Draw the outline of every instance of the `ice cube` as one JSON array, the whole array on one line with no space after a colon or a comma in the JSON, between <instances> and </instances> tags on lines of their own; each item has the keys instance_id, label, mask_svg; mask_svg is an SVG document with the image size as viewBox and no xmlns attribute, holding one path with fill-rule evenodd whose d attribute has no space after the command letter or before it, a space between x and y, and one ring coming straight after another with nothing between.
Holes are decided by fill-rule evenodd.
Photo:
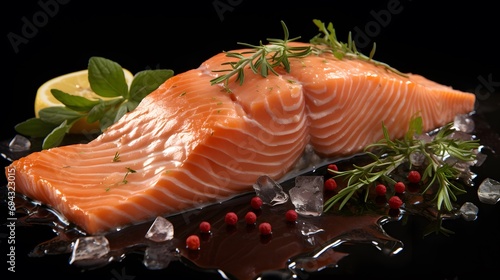
<instances>
[{"instance_id":1,"label":"ice cube","mask_svg":"<svg viewBox=\"0 0 500 280\"><path fill-rule=\"evenodd\" d=\"M490 178L485 178L482 182L478 188L477 193L478 193L478 197L481 202L488 204L496 204L499 200L500 202L500 182Z\"/></svg>"},{"instance_id":2,"label":"ice cube","mask_svg":"<svg viewBox=\"0 0 500 280\"><path fill-rule=\"evenodd\" d=\"M412 151L409 158L412 165L417 167L423 165L426 159L426 157L422 152L418 151Z\"/></svg>"},{"instance_id":3,"label":"ice cube","mask_svg":"<svg viewBox=\"0 0 500 280\"><path fill-rule=\"evenodd\" d=\"M31 143L29 139L21 135L15 135L9 143L9 150L12 152L21 152L28 151L31 147Z\"/></svg>"},{"instance_id":4,"label":"ice cube","mask_svg":"<svg viewBox=\"0 0 500 280\"><path fill-rule=\"evenodd\" d=\"M70 261L70 264L80 261L95 260L104 257L109 253L110 249L108 240L103 236L89 236L87 237L81 237L76 240L73 249Z\"/></svg>"},{"instance_id":5,"label":"ice cube","mask_svg":"<svg viewBox=\"0 0 500 280\"><path fill-rule=\"evenodd\" d=\"M295 209L298 214L310 216L319 216L323 211L323 192L324 180L323 176L297 176L295 179L295 186L289 190L290 198L295 207Z\"/></svg>"},{"instance_id":6,"label":"ice cube","mask_svg":"<svg viewBox=\"0 0 500 280\"><path fill-rule=\"evenodd\" d=\"M453 127L459 131L467 133L469 133L473 132L475 128L475 124L473 120L469 115L465 114L457 114L454 119L454 123Z\"/></svg>"},{"instance_id":7,"label":"ice cube","mask_svg":"<svg viewBox=\"0 0 500 280\"><path fill-rule=\"evenodd\" d=\"M315 245L322 242L319 241L315 235L316 234L324 231L324 229L320 228L313 224L306 221L300 221L297 223L297 227L300 232L300 234L304 237L306 242L312 245Z\"/></svg>"},{"instance_id":8,"label":"ice cube","mask_svg":"<svg viewBox=\"0 0 500 280\"><path fill-rule=\"evenodd\" d=\"M143 263L147 268L152 269L163 269L169 266L170 262L178 257L177 256L173 244L169 242L160 246L151 246L147 247L144 254Z\"/></svg>"},{"instance_id":9,"label":"ice cube","mask_svg":"<svg viewBox=\"0 0 500 280\"><path fill-rule=\"evenodd\" d=\"M162 242L173 239L174 234L174 227L172 223L163 217L159 216L154 220L154 221L147 232L145 236L146 238L155 242Z\"/></svg>"},{"instance_id":10,"label":"ice cube","mask_svg":"<svg viewBox=\"0 0 500 280\"><path fill-rule=\"evenodd\" d=\"M283 190L282 186L267 175L264 175L259 177L253 185L255 191L257 196L261 198L264 204L267 204L272 206L285 203L287 202L289 197Z\"/></svg>"},{"instance_id":11,"label":"ice cube","mask_svg":"<svg viewBox=\"0 0 500 280\"><path fill-rule=\"evenodd\" d=\"M460 212L465 221L472 221L476 220L478 212L478 207L474 204L471 202L465 202L460 208Z\"/></svg>"},{"instance_id":12,"label":"ice cube","mask_svg":"<svg viewBox=\"0 0 500 280\"><path fill-rule=\"evenodd\" d=\"M474 165L479 167L480 166L486 161L487 157L487 155L481 152L479 152L476 154L476 158L474 164Z\"/></svg>"}]
</instances>

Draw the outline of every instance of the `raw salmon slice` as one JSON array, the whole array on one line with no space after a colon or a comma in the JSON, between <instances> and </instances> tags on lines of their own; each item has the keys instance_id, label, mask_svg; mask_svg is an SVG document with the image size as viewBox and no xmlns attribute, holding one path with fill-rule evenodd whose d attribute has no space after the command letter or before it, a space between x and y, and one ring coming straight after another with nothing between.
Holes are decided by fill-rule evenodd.
<instances>
[{"instance_id":1,"label":"raw salmon slice","mask_svg":"<svg viewBox=\"0 0 500 280\"><path fill-rule=\"evenodd\" d=\"M215 70L223 69L222 63L233 60L221 52L203 63L199 67L174 76L145 98L135 110L129 113L90 143L65 146L33 153L12 163L5 169L15 169L16 191L53 208L89 234L102 233L150 219L160 215L167 215L230 198L235 195L252 190L252 185L258 177L264 174L278 180L288 173L298 161L307 145L311 144L319 155L326 157L337 157L359 152L367 145L382 138L382 121L395 139L404 135L411 116L420 111L426 131L443 125L452 120L455 115L470 112L474 109L475 98L473 94L456 90L436 83L418 75L408 74L408 79L367 62L355 60L339 60L328 54L291 59L291 73L278 68L279 76L272 74L264 78L247 69L243 86L231 79L226 89L223 84L210 86L210 80L217 76Z\"/></svg>"}]
</instances>

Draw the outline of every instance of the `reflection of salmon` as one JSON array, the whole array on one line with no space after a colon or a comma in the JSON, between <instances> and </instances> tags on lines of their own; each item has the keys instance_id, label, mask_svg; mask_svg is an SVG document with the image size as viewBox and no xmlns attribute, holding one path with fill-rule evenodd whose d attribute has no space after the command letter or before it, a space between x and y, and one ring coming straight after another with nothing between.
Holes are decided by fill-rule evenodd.
<instances>
[{"instance_id":1,"label":"reflection of salmon","mask_svg":"<svg viewBox=\"0 0 500 280\"><path fill-rule=\"evenodd\" d=\"M229 82L229 91L221 85L209 85L216 74L211 70L220 70L229 59L222 53L204 62L200 67L174 76L145 98L139 106L90 143L65 146L37 152L13 162L7 169L16 168L15 180L17 192L50 206L90 234L100 233L155 217L188 209L206 203L218 201L251 190L252 183L264 173L277 180L294 166L308 143L312 144L318 154L331 157L356 153L370 143L382 138L382 120L393 137L401 137L407 128L409 120L417 112L421 112L427 131L451 121L456 114L471 112L474 107L474 95L437 84L418 75L400 76L370 63L347 59L340 61L330 56L314 56L291 59L291 73L278 69L282 76L270 74L266 79L247 70L244 83Z\"/></svg>"}]
</instances>

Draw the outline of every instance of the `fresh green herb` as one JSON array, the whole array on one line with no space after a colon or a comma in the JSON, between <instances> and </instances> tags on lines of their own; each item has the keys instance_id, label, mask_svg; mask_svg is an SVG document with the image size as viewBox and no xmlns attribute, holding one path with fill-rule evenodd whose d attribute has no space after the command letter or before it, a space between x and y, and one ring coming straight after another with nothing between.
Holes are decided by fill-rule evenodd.
<instances>
[{"instance_id":1,"label":"fresh green herb","mask_svg":"<svg viewBox=\"0 0 500 280\"><path fill-rule=\"evenodd\" d=\"M245 76L244 71L245 67L249 66L254 73L266 77L271 72L277 75L279 74L273 69L278 66L283 66L286 71L290 72L289 58L294 57L304 57L308 55L312 52L312 48L308 46L306 47L292 47L288 45L288 43L299 39L300 37L289 39L289 33L285 23L281 21L284 33L284 39L267 39L270 43L267 45L263 45L262 40L258 46L245 43L237 43L252 49L241 53L233 52L227 52L225 56L240 59L235 62L226 62L221 65L228 65L232 68L221 70L216 70L213 72L229 72L211 80L212 85L223 82L227 85L228 81L232 76L236 75L236 81L239 81L240 85L243 84Z\"/></svg>"},{"instance_id":2,"label":"fresh green herb","mask_svg":"<svg viewBox=\"0 0 500 280\"><path fill-rule=\"evenodd\" d=\"M44 138L42 148L46 149L60 145L74 123L80 119L86 118L88 123L99 121L101 132L121 118L126 113L135 109L141 100L174 74L172 70L162 69L141 71L136 74L129 88L125 79L122 67L114 61L100 57L91 57L88 66L88 78L92 91L104 99L91 100L84 97L72 95L56 89L51 89L52 95L65 106L46 107L39 111L39 118L31 118L16 125L15 129L18 133L35 138Z\"/></svg>"},{"instance_id":3,"label":"fresh green herb","mask_svg":"<svg viewBox=\"0 0 500 280\"><path fill-rule=\"evenodd\" d=\"M132 169L128 167L126 167L127 171L122 181L123 184L127 184L128 183L127 178L130 173L136 173L136 170Z\"/></svg>"},{"instance_id":4,"label":"fresh green herb","mask_svg":"<svg viewBox=\"0 0 500 280\"><path fill-rule=\"evenodd\" d=\"M347 186L325 202L325 211L329 210L332 206L340 202L339 209L343 207L355 194L364 190L364 201L366 202L368 195L368 188L380 181L386 181L392 185L396 183L391 177L391 173L400 165L406 162L411 164L411 157L413 153L417 153L425 158L426 167L423 173L422 181L427 183L424 193L433 185L437 185L437 190L434 199L438 210L444 208L449 211L453 209L452 202L456 200L456 195L466 191L455 183L461 172L457 165L448 163L445 159L450 156L463 163L472 163L476 157L476 151L479 146L478 140L464 140L454 139L449 136L454 132L452 123L444 125L429 142L421 140L416 136L422 133L422 118L418 116L411 119L408 130L403 139L391 140L387 128L382 124L384 138L377 142L366 147L365 152L373 161L362 166L353 165L353 169L342 171L329 169L335 178L340 177L347 179Z\"/></svg>"},{"instance_id":5,"label":"fresh green herb","mask_svg":"<svg viewBox=\"0 0 500 280\"><path fill-rule=\"evenodd\" d=\"M114 156L113 160L111 161L115 162L119 162L120 160L120 156L118 151L117 151Z\"/></svg>"},{"instance_id":6,"label":"fresh green herb","mask_svg":"<svg viewBox=\"0 0 500 280\"><path fill-rule=\"evenodd\" d=\"M327 51L332 53L337 59L352 58L370 62L378 66L382 66L388 70L404 77L408 77L408 75L399 71L385 63L380 62L373 59L376 48L376 43L373 44L373 47L368 57L367 56L359 52L356 48L355 42L353 41L351 32L349 31L347 43L345 43L338 41L335 30L331 22L326 26L321 20L314 19L313 22L319 29L320 33L310 40L310 43L319 46L325 46L328 48L315 48L314 51L318 53Z\"/></svg>"},{"instance_id":7,"label":"fresh green herb","mask_svg":"<svg viewBox=\"0 0 500 280\"><path fill-rule=\"evenodd\" d=\"M351 31L349 32L347 44L339 41L338 42L335 30L331 22L327 25L320 20L314 19L313 22L319 29L320 33L311 39L310 42L313 46L294 47L288 46L288 43L298 40L300 37L289 39L289 32L287 27L283 21L281 21L284 33L284 39L268 39L269 44L265 45L261 42L258 46L245 43L237 43L251 49L242 53L232 52L227 52L225 56L239 59L233 62L226 62L221 65L230 65L231 69L215 70L212 72L229 72L211 80L212 85L223 82L227 85L228 81L232 76L236 75L236 81L243 85L245 76L244 71L245 67L249 66L255 74L259 74L264 78L271 72L277 75L279 74L273 69L278 66L283 66L286 71L290 73L290 67L289 58L296 57L304 57L314 53L318 55L325 52L331 52L337 59L352 58L370 62L377 66L381 66L388 70L404 77L408 77L408 75L399 71L385 63L373 59L376 48L375 42L369 56L367 56L357 50L355 43L352 39Z\"/></svg>"}]
</instances>

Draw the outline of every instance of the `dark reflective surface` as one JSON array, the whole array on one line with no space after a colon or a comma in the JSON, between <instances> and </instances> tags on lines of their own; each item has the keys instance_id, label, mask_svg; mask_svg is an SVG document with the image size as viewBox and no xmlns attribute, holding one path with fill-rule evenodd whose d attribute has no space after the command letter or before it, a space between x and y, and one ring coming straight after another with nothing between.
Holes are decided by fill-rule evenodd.
<instances>
[{"instance_id":1,"label":"dark reflective surface","mask_svg":"<svg viewBox=\"0 0 500 280\"><path fill-rule=\"evenodd\" d=\"M496 272L500 259L500 210L498 205L486 205L479 202L475 191L479 182L488 177L499 180L500 123L497 45L491 41L498 29L496 10L486 1L477 1L472 5L437 6L433 1L384 1L370 3L313 1L298 5L285 1L225 1L181 2L175 10L168 3L158 4L152 1L130 4L115 2L108 7L94 1L59 1L57 6L32 1L13 3L4 19L3 34L17 34L22 38L15 51L11 40L3 40L6 80L3 84L4 106L13 110L2 110L2 141L14 136L14 125L34 115L32 104L38 86L52 77L86 68L89 56L100 55L114 60L134 73L149 68L170 68L178 72L193 68L215 53L236 47L236 42L257 43L265 38L282 36L279 20L285 20L293 38L300 35L306 40L318 33L311 22L313 18L334 22L339 38L345 41L349 30L358 30L358 43L368 43L364 50L369 51L373 42L377 43L376 58L404 71L423 74L433 80L477 95L477 135L488 149L488 159L483 165L471 169L478 175L467 194L458 197L457 205L469 200L480 208L477 221L467 222L460 218L444 220L443 225L456 233L449 236L439 234L421 235L434 223L425 215L405 215L385 221L386 213L375 212L376 216L358 217L362 228L370 229L368 237L375 236L386 245L403 243L403 250L392 256L368 242L345 242L335 247L334 255L330 249L315 262L302 262L304 266L315 269L324 261L332 266L316 272L296 272L304 279L355 279L359 278L394 279L472 279ZM204 251L195 257L182 250L183 260L171 262L167 268L159 270L146 269L142 262L144 252L149 244L141 237L147 225L134 227L111 236L115 260L101 267L90 269L68 264L71 241L82 234L55 221L52 213L20 199L18 206L20 222L15 229L15 273L7 272L8 264L2 261L1 274L13 279L29 276L46 277L57 276L76 279L174 279L183 278L222 279L221 274L215 271L201 271L195 266L210 267L218 266L239 277L243 273L234 266L225 266ZM251 252L244 261L236 264L241 267L269 259L273 269L262 273L265 279L286 279L291 276L286 263L272 256L278 249L283 260L287 254L294 255L304 250L311 254L324 247L308 245L303 248L291 246L305 241L292 234L296 229L281 222L281 215L277 212L273 219L274 231L271 240L261 240L254 230L240 225L234 233L220 226L204 244L212 253L232 248L237 256L246 257L242 252ZM211 209L173 218L182 237L193 232L200 215L210 215L216 220L229 208L245 212L246 198ZM325 226L331 233L319 235L319 240L330 246L350 229L353 222L346 222L337 228L340 217L331 217L332 223ZM0 232L0 244L2 260L10 253L10 233L5 225ZM6 204L2 203L1 214L2 224L6 223ZM387 223L373 229L380 217ZM34 216L20 220L32 211L38 211ZM189 21L195 28L183 27ZM229 242L230 246L219 246L224 242ZM7 182L2 175L2 187ZM3 166L9 162L2 158Z\"/></svg>"}]
</instances>

